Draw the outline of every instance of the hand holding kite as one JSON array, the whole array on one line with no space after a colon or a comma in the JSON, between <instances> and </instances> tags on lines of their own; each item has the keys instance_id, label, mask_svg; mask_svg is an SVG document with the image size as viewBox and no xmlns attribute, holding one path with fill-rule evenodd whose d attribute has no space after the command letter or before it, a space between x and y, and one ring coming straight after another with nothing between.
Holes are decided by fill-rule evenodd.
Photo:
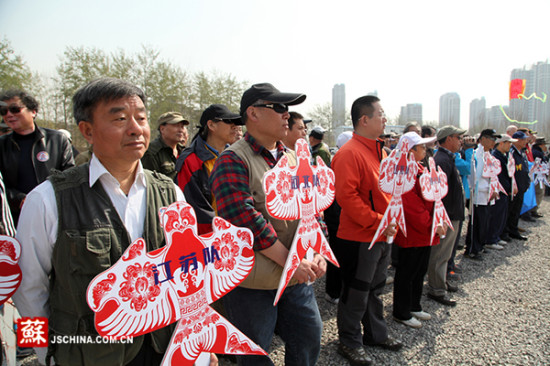
<instances>
[{"instance_id":1,"label":"hand holding kite","mask_svg":"<svg viewBox=\"0 0 550 366\"><path fill-rule=\"evenodd\" d=\"M429 161L429 170L425 168L424 173L419 177L422 194L426 200L434 202L434 209L430 243L432 243L437 230L437 226L440 224L447 224L448 227L454 230L452 223L442 202L442 198L446 196L448 192L448 187L447 176L440 167L436 167L434 159L430 156Z\"/></svg>"},{"instance_id":2,"label":"hand holding kite","mask_svg":"<svg viewBox=\"0 0 550 366\"><path fill-rule=\"evenodd\" d=\"M331 169L327 167L321 158L317 156L317 167L310 164L311 154L307 142L303 139L299 139L296 143L295 149L297 157L297 163L294 167L290 165L288 156L282 157L274 168L265 173L263 179L263 187L266 194L266 207L269 214L276 219L285 220L292 220L301 219L289 251L280 281L274 304L275 305L307 252L313 250L325 257L336 266L339 265L316 219L315 215L329 207L335 198L334 173Z\"/></svg>"},{"instance_id":3,"label":"hand holding kite","mask_svg":"<svg viewBox=\"0 0 550 366\"><path fill-rule=\"evenodd\" d=\"M482 178L487 178L490 180L490 184L488 197L490 202L495 200L490 198L501 192L507 195L506 191L499 181L498 176L501 171L501 164L499 160L492 156L489 152L484 152L484 159L485 161L482 174Z\"/></svg>"},{"instance_id":4,"label":"hand holding kite","mask_svg":"<svg viewBox=\"0 0 550 366\"><path fill-rule=\"evenodd\" d=\"M120 259L109 269L95 277L88 286L87 299L90 308L96 313L95 326L100 335L117 339L145 334L166 326L175 321L179 322L163 359L163 365L192 365L202 352L209 352L225 354L266 354L263 350L208 305L230 291L246 278L255 263L252 247L253 237L249 229L236 227L218 216L213 219L213 233L197 236L197 221L193 208L185 202L177 202L159 211L160 221L165 233L166 245L147 254L145 240L139 239L131 244Z\"/></svg>"},{"instance_id":5,"label":"hand holding kite","mask_svg":"<svg viewBox=\"0 0 550 366\"><path fill-rule=\"evenodd\" d=\"M379 185L381 190L392 195L390 202L371 242L369 249L375 244L377 239L381 236L383 231L392 223L396 223L401 229L406 237L406 230L403 207L401 196L407 192L414 188L416 176L418 172L418 166L412 154L409 154L409 145L408 140L403 139L387 158L382 161L380 167ZM393 237L388 237L388 243L393 242Z\"/></svg>"}]
</instances>

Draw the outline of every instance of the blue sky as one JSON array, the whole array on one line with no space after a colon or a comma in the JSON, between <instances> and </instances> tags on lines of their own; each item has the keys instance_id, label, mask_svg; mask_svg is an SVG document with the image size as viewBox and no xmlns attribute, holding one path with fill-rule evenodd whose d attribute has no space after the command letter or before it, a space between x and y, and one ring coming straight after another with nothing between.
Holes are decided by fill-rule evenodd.
<instances>
[{"instance_id":1,"label":"blue sky","mask_svg":"<svg viewBox=\"0 0 550 366\"><path fill-rule=\"evenodd\" d=\"M439 96L447 92L457 92L461 97L461 123L467 127L469 104L472 99L484 96L489 106L507 103L509 77L512 69L547 60L550 55L546 40L550 0L525 1L464 0L460 2L438 1L354 1L342 0L333 2L288 0L270 2L257 0L209 1L141 1L96 0L87 2L63 0L0 0L0 37L6 37L33 70L52 75L66 46L96 47L111 52L121 48L130 53L138 51L143 43L161 50L161 57L179 65L189 71L219 71L232 74L251 83L269 81L283 91L307 93L309 99L296 110L306 114L317 104L331 101L332 86L337 83L346 83L346 101L349 106L358 97L376 89L388 115L392 117L399 115L400 106L410 103L423 103L424 120L437 120Z\"/></svg>"}]
</instances>

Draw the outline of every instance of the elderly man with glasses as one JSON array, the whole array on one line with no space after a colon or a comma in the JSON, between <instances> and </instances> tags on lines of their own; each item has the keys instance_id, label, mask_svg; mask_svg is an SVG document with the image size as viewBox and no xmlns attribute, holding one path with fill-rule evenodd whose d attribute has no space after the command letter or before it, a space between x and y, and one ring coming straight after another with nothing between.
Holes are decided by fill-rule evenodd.
<instances>
[{"instance_id":1,"label":"elderly man with glasses","mask_svg":"<svg viewBox=\"0 0 550 366\"><path fill-rule=\"evenodd\" d=\"M74 166L72 147L66 135L58 131L45 128L38 127L35 121L38 112L39 104L35 98L23 91L17 90L11 90L0 95L0 100L7 104L0 107L0 114L4 122L13 132L0 137L0 171L3 176L11 212L15 223L17 223L23 202L27 194L39 184L45 181L52 169L65 170Z\"/></svg>"}]
</instances>

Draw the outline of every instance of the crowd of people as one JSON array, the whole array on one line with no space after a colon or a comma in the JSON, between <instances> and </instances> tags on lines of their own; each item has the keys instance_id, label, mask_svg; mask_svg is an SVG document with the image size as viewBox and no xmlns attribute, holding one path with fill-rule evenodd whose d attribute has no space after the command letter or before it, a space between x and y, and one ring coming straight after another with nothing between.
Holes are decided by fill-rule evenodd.
<instances>
[{"instance_id":1,"label":"crowd of people","mask_svg":"<svg viewBox=\"0 0 550 366\"><path fill-rule=\"evenodd\" d=\"M215 307L246 335L268 352L275 333L285 342L285 365L315 365L319 357L323 327L316 298L310 283L326 275L326 300L337 306L338 352L353 365L370 365L369 346L398 351L404 346L397 336L389 334L380 296L388 281L387 269L395 266L393 318L406 326L418 328L432 316L423 310L421 301L426 273L428 278L428 298L445 306L457 305L449 294L458 290L456 279L463 269L454 261L463 224L468 225L464 258L481 261L486 250L499 250L511 240L527 240L518 222L543 217L536 207L522 213L524 196L530 186L529 166L537 157L548 163L547 143L532 130L511 126L502 134L488 128L475 136L466 135L467 131L450 125L438 129L413 122L405 126L402 136L384 133L387 120L379 97L363 96L354 101L351 111L353 129L337 138L338 151L333 156L324 140L325 130L317 126L308 131L307 124L312 121L288 109L305 101L306 94L281 92L270 83L254 84L243 93L238 113L219 103L204 109L193 138L189 138L195 126L179 112L167 111L156 122L158 137L150 143L152 122L147 119L146 99L141 88L123 80L102 77L81 87L73 97L73 114L79 130L91 147L77 156L66 133L39 127L34 120L39 111L38 101L23 91L9 91L0 95L0 114L9 132L0 138L0 202L2 210L2 234L15 235L22 245L21 266L24 280L13 298L21 316L48 317L50 335L95 335L94 314L86 303L86 288L94 277L115 263L134 240L145 237L148 252L164 245L163 231L156 217L159 209L177 201L187 201L196 211L199 235L210 233L213 216L220 216L235 225L253 230L255 263L252 273ZM273 219L266 210L262 178L284 155L293 159L296 140L309 137L313 164L319 156L335 173L336 200L319 218L341 268L326 262L319 253L301 262L277 305L273 305L282 272L299 221ZM132 344L52 344L46 349L37 349L39 361L63 365L160 365L174 327L168 327L137 338ZM418 168L414 188L402 196L407 236L391 222L376 242L372 241L392 196L379 189L380 164L393 149L406 145ZM449 219L438 223L432 236L434 203L424 198L418 177L426 170L430 171L431 160L446 176L448 191L442 201ZM236 356L238 365L273 365L268 356ZM487 167L500 164L500 173L491 180ZM539 206L545 189L536 186L536 201ZM211 355L210 365L218 364L217 355ZM503 189L492 189L495 178Z\"/></svg>"}]
</instances>

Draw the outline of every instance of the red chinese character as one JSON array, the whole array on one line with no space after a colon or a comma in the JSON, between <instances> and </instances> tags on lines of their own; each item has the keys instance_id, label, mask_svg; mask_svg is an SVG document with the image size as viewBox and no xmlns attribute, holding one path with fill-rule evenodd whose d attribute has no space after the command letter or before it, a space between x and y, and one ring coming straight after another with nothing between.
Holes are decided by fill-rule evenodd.
<instances>
[{"instance_id":1,"label":"red chinese character","mask_svg":"<svg viewBox=\"0 0 550 366\"><path fill-rule=\"evenodd\" d=\"M37 317L33 318L27 317L22 317L17 320L17 347L48 347L48 319L44 317Z\"/></svg>"}]
</instances>

